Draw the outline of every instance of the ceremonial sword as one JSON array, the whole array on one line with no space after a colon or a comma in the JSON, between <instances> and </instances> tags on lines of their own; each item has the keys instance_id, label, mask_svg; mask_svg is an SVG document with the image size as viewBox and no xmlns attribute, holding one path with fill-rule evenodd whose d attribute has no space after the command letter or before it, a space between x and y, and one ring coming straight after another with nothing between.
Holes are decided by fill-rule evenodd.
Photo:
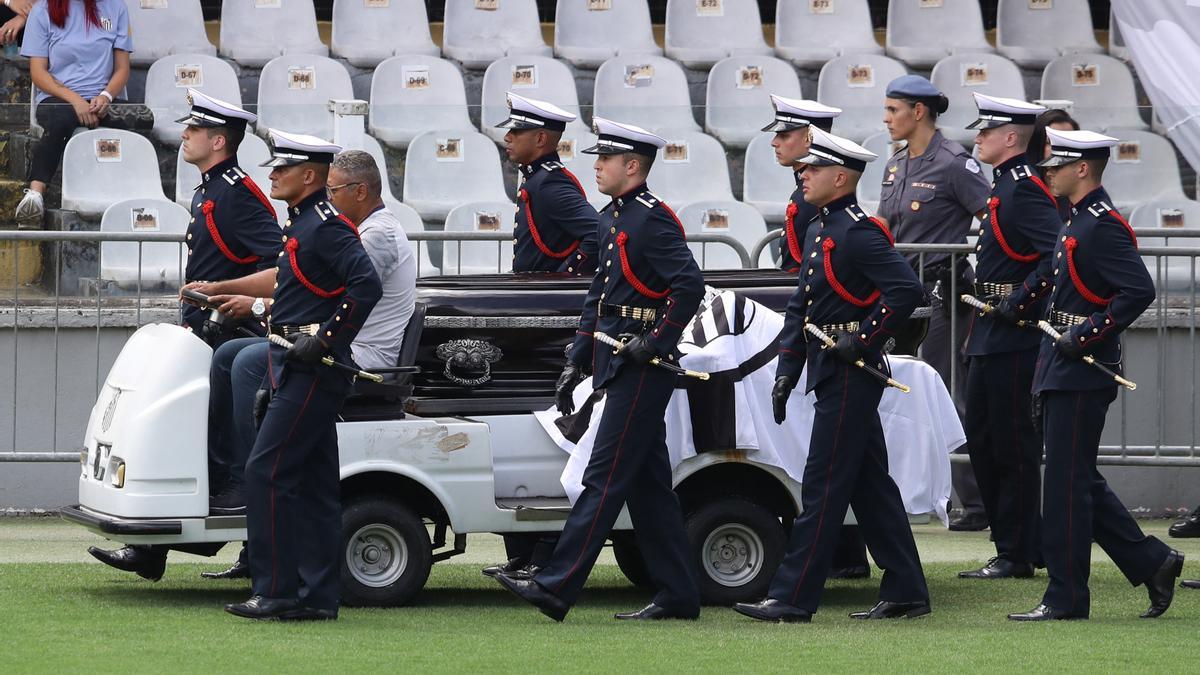
<instances>
[{"instance_id":1,"label":"ceremonial sword","mask_svg":"<svg viewBox=\"0 0 1200 675\"><path fill-rule=\"evenodd\" d=\"M889 386L894 387L905 393L909 393L912 388L890 377L881 371L867 364L860 358L854 362L854 365L862 369L873 376L881 382ZM804 330L814 336L828 347L832 348L836 346L836 341L814 324L806 323L804 326Z\"/></svg>"},{"instance_id":2,"label":"ceremonial sword","mask_svg":"<svg viewBox=\"0 0 1200 675\"><path fill-rule=\"evenodd\" d=\"M706 382L710 377L710 373L689 370L668 362L664 361L657 356L649 360L650 364L683 376L695 378ZM614 348L614 353L618 353L624 349L626 343L601 332L596 332L592 335L596 341Z\"/></svg>"},{"instance_id":3,"label":"ceremonial sword","mask_svg":"<svg viewBox=\"0 0 1200 675\"><path fill-rule=\"evenodd\" d=\"M1102 364L1098 362L1091 355L1082 355L1080 359L1096 368L1105 374L1111 377L1119 384L1131 391L1136 390L1137 384L1117 374ZM1039 320L1036 326L1056 341L1063 336L1051 324L1043 320Z\"/></svg>"},{"instance_id":4,"label":"ceremonial sword","mask_svg":"<svg viewBox=\"0 0 1200 675\"><path fill-rule=\"evenodd\" d=\"M984 314L988 314L996 311L995 306L982 301L970 294L962 294L959 299L964 303L979 310ZM1031 322L1023 320L1017 320L1016 325L1023 328L1032 328L1036 327Z\"/></svg>"}]
</instances>

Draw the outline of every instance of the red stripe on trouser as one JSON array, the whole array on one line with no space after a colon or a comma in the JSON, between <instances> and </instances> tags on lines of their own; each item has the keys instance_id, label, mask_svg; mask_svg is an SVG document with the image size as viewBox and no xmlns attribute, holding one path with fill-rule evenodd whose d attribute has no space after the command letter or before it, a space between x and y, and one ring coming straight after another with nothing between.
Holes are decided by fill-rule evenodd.
<instances>
[{"instance_id":1,"label":"red stripe on trouser","mask_svg":"<svg viewBox=\"0 0 1200 675\"><path fill-rule=\"evenodd\" d=\"M317 383L314 377L312 385L283 442L276 450L276 457L270 477L271 482L270 495L271 541L272 568L270 592L273 596L277 579L277 553L275 531L275 478L282 453L282 449L289 443L308 405Z\"/></svg>"},{"instance_id":2,"label":"red stripe on trouser","mask_svg":"<svg viewBox=\"0 0 1200 675\"><path fill-rule=\"evenodd\" d=\"M617 445L613 460L599 503L577 559L556 587L554 593L558 593L572 576L582 562L595 529L596 523L602 511L612 479L618 464L624 440L629 428L641 391L648 366L643 366L637 389L634 395L626 421Z\"/></svg>"},{"instance_id":3,"label":"red stripe on trouser","mask_svg":"<svg viewBox=\"0 0 1200 675\"><path fill-rule=\"evenodd\" d=\"M849 366L844 366L843 371L843 395L837 423L835 427L835 432L824 491L822 498L821 508L816 531L798 581L794 589L791 601L794 604L805 579L823 527L823 521L825 513L838 445L848 394L848 382Z\"/></svg>"}]
</instances>

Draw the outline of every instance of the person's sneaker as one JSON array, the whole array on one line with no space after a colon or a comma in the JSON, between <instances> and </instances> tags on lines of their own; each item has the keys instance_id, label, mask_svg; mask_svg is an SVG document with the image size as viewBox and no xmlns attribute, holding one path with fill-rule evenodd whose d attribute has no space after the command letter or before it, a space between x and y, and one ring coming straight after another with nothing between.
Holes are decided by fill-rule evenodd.
<instances>
[{"instance_id":1,"label":"person's sneaker","mask_svg":"<svg viewBox=\"0 0 1200 675\"><path fill-rule=\"evenodd\" d=\"M42 193L32 189L25 189L23 197L16 209L15 215L19 229L41 229L44 213L44 202Z\"/></svg>"}]
</instances>

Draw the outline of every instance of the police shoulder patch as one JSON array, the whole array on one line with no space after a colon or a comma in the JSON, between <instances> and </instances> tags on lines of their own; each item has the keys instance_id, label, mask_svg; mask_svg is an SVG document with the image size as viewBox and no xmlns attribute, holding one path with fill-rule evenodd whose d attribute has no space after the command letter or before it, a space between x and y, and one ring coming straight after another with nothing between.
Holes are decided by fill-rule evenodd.
<instances>
[{"instance_id":1,"label":"police shoulder patch","mask_svg":"<svg viewBox=\"0 0 1200 675\"><path fill-rule=\"evenodd\" d=\"M972 173L977 174L981 173L981 167L979 163L972 157L968 157L965 162L965 168Z\"/></svg>"}]
</instances>

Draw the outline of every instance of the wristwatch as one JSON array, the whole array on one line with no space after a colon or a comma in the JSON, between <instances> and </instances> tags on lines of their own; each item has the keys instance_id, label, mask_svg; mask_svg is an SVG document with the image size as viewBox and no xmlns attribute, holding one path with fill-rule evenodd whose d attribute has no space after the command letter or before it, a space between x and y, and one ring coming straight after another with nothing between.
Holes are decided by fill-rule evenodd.
<instances>
[{"instance_id":1,"label":"wristwatch","mask_svg":"<svg viewBox=\"0 0 1200 675\"><path fill-rule=\"evenodd\" d=\"M264 299L260 297L254 299L254 301L251 307L251 311L254 317L260 320L265 316L266 306Z\"/></svg>"}]
</instances>

